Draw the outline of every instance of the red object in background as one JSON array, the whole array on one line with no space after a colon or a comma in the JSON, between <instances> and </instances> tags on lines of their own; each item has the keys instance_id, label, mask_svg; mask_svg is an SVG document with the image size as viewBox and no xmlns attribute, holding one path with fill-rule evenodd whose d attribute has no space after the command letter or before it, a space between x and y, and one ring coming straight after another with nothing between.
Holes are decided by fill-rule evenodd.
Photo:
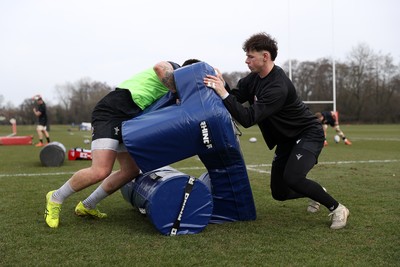
<instances>
[{"instance_id":1,"label":"red object in background","mask_svg":"<svg viewBox=\"0 0 400 267\"><path fill-rule=\"evenodd\" d=\"M0 145L32 145L32 142L33 136L7 136L3 137L0 137Z\"/></svg>"},{"instance_id":2,"label":"red object in background","mask_svg":"<svg viewBox=\"0 0 400 267\"><path fill-rule=\"evenodd\" d=\"M71 160L92 160L91 150L87 149L79 148L73 148L75 149L70 149L68 152L68 159Z\"/></svg>"}]
</instances>

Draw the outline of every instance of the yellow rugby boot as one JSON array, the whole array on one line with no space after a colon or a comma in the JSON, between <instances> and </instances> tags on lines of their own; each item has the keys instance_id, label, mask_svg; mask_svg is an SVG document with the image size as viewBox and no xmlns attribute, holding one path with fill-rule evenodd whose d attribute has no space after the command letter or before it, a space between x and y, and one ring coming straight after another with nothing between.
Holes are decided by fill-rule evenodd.
<instances>
[{"instance_id":1,"label":"yellow rugby boot","mask_svg":"<svg viewBox=\"0 0 400 267\"><path fill-rule=\"evenodd\" d=\"M56 203L51 201L51 197L53 193L55 190L48 192L46 196L46 207L44 215L44 218L48 226L52 228L57 228L59 224L59 216L61 209L61 204Z\"/></svg>"},{"instance_id":2,"label":"yellow rugby boot","mask_svg":"<svg viewBox=\"0 0 400 267\"><path fill-rule=\"evenodd\" d=\"M84 206L82 202L79 202L76 207L75 210L75 214L79 216L89 216L97 218L106 218L107 216L107 214L99 211L98 208L92 209L88 209Z\"/></svg>"}]
</instances>

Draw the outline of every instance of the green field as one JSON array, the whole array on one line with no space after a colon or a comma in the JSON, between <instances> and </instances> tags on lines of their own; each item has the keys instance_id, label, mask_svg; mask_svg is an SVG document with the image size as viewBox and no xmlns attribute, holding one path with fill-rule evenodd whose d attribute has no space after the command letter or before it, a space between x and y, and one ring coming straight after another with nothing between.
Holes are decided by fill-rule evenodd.
<instances>
[{"instance_id":1,"label":"green field","mask_svg":"<svg viewBox=\"0 0 400 267\"><path fill-rule=\"evenodd\" d=\"M106 219L96 220L77 217L73 211L76 204L87 196L95 187L88 188L72 196L63 204L60 227L54 230L46 226L43 219L45 194L50 190L58 188L76 171L89 165L89 161L65 161L61 167L41 167L39 156L41 149L33 146L0 146L0 266L249 266L400 266L400 213L397 207L400 202L400 125L341 125L342 129L353 143L352 147L333 143L334 130L329 128L329 145L323 151L319 159L319 164L310 172L310 177L321 183L333 196L350 209L351 214L346 228L339 230L330 230L328 212L324 207L319 213L311 214L306 213L307 199L279 202L272 199L269 187L269 174L273 153L267 149L257 127L243 130L243 134L240 138L257 209L257 220L249 222L237 222L218 225L209 225L199 234L170 237L161 235L148 220L123 199L121 193L117 192L102 202L99 207L110 216ZM82 141L90 136L90 132L82 132L65 126L53 125L50 132L52 140L60 142L68 149L75 147L90 148ZM197 177L206 171L196 156L171 165L176 169ZM35 126L19 126L18 135L34 135L37 143ZM0 137L11 133L11 126L0 126ZM254 136L259 140L252 144L247 140Z\"/></svg>"}]
</instances>

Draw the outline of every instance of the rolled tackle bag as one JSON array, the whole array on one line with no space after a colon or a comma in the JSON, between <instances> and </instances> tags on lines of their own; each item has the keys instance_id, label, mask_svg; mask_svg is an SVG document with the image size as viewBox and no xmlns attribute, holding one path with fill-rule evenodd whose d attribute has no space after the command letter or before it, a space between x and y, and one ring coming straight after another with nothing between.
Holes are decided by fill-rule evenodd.
<instances>
[{"instance_id":1,"label":"rolled tackle bag","mask_svg":"<svg viewBox=\"0 0 400 267\"><path fill-rule=\"evenodd\" d=\"M50 167L58 167L62 165L64 161L66 152L66 148L65 147L62 143L56 142L50 142L40 150L40 160L43 166Z\"/></svg>"},{"instance_id":2,"label":"rolled tackle bag","mask_svg":"<svg viewBox=\"0 0 400 267\"><path fill-rule=\"evenodd\" d=\"M207 183L176 170L168 166L143 174L125 185L121 188L121 192L125 200L129 202L142 213L146 215L157 230L164 235L172 235L195 234L201 232L208 224L212 214L213 206L212 195Z\"/></svg>"}]
</instances>

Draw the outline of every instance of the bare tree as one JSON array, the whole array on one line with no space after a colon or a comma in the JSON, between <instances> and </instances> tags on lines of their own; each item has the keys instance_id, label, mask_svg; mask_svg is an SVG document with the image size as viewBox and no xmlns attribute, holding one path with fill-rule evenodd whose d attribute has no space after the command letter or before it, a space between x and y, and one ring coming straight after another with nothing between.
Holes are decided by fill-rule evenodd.
<instances>
[{"instance_id":1,"label":"bare tree","mask_svg":"<svg viewBox=\"0 0 400 267\"><path fill-rule=\"evenodd\" d=\"M375 57L374 72L371 78L371 89L370 96L368 100L369 107L368 111L369 117L371 117L373 122L380 123L384 121L387 114L393 112L393 108L391 104L396 91L400 90L392 81L394 81L394 76L397 72L396 67L393 63L393 58L389 55L384 56L382 55L378 55Z\"/></svg>"},{"instance_id":2,"label":"bare tree","mask_svg":"<svg viewBox=\"0 0 400 267\"><path fill-rule=\"evenodd\" d=\"M361 44L351 50L352 51L348 57L349 74L344 84L342 90L344 94L343 100L347 108L351 108L352 114L354 114L354 119L358 121L361 119L361 115L365 108L366 103L370 93L371 84L372 80L371 81L372 74L374 70L374 63L376 59L374 55L372 50L365 44Z\"/></svg>"},{"instance_id":3,"label":"bare tree","mask_svg":"<svg viewBox=\"0 0 400 267\"><path fill-rule=\"evenodd\" d=\"M0 108L4 107L3 106L3 103L5 99L3 95L0 95Z\"/></svg>"},{"instance_id":4,"label":"bare tree","mask_svg":"<svg viewBox=\"0 0 400 267\"><path fill-rule=\"evenodd\" d=\"M346 61L342 62L336 62L336 92L337 108L340 112L341 121L351 122L349 121L376 123L399 123L400 117L400 65L395 65L391 56L375 53L365 44L361 44L353 48ZM56 90L59 96L59 104L47 107L49 118L52 124L63 124L78 123L91 120L91 112L98 101L113 89L104 82L92 81L88 78L83 78L75 82L56 86ZM315 61L308 61L302 62L292 59L292 79L300 97L304 100L332 100L332 64L330 58L322 58ZM19 124L34 124L36 120L32 112L34 102L30 99L26 99L17 109L9 102L4 105L4 97L0 94L0 113L4 123L11 118L16 118ZM223 73L224 78L231 88L235 87L240 79L246 76L250 72ZM330 109L331 104L320 104L316 105L308 105L313 112ZM288 74L288 61L282 67Z\"/></svg>"},{"instance_id":5,"label":"bare tree","mask_svg":"<svg viewBox=\"0 0 400 267\"><path fill-rule=\"evenodd\" d=\"M92 110L98 101L106 94L111 91L111 87L104 83L92 81L88 78L83 78L78 81L74 83L69 83L62 85L57 86L57 90L59 94L61 102L61 108L65 109L68 115L68 123L80 123L83 121L91 121L91 114Z\"/></svg>"},{"instance_id":6,"label":"bare tree","mask_svg":"<svg viewBox=\"0 0 400 267\"><path fill-rule=\"evenodd\" d=\"M223 77L224 79L228 84L232 88L236 86L239 80L249 74L249 72L233 72L229 73L223 73Z\"/></svg>"},{"instance_id":7,"label":"bare tree","mask_svg":"<svg viewBox=\"0 0 400 267\"><path fill-rule=\"evenodd\" d=\"M303 101L307 101L311 100L312 93L316 91L315 81L316 82L315 70L317 69L317 62L306 61L296 64L296 68L292 70L292 80L296 88L297 92L299 96Z\"/></svg>"}]
</instances>

